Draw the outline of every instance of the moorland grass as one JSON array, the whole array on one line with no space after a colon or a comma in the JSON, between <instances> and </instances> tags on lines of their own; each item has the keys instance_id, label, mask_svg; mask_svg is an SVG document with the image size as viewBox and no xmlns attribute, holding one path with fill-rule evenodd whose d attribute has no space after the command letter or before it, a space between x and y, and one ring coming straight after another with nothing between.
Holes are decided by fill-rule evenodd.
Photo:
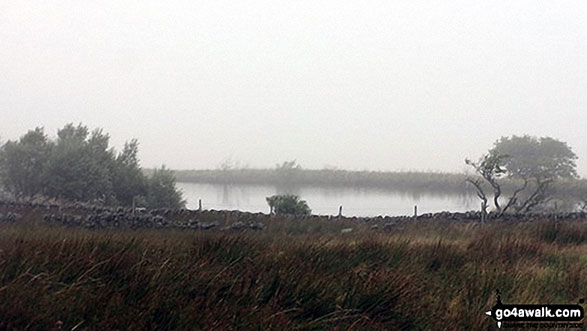
<instances>
[{"instance_id":1,"label":"moorland grass","mask_svg":"<svg viewBox=\"0 0 587 331\"><path fill-rule=\"evenodd\" d=\"M290 329L321 330L325 329L480 330L495 329L495 322L483 314L495 304L495 289L501 289L503 302L520 303L575 303L587 296L587 221L556 223L549 221L486 224L438 222L420 222L407 225L393 233L374 232L358 225L355 232L342 234L333 230L333 223L318 225L289 220L280 226L270 226L267 231L258 233L231 233L166 230L146 230L94 231L33 225L0 225L0 329L90 329L94 330L193 329L235 330L252 329Z\"/></svg>"}]
</instances>

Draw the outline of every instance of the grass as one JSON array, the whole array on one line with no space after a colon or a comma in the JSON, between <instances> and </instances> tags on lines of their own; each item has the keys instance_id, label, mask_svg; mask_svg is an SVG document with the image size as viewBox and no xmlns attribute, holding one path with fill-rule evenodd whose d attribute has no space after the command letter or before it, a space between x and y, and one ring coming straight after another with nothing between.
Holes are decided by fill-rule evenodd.
<instances>
[{"instance_id":1,"label":"grass","mask_svg":"<svg viewBox=\"0 0 587 331\"><path fill-rule=\"evenodd\" d=\"M483 314L495 304L495 290L500 288L504 303L576 303L587 296L587 220L554 224L548 221L479 225L474 223L424 222L409 224L392 234L368 230L368 224L357 223L351 233L340 234L339 229L350 225L331 221L317 221L325 224L312 224L308 221L281 220L279 225L269 225L267 231L232 234L169 230L92 231L66 228L0 224L0 329L90 329L94 330L193 329L239 330L244 329L292 329L315 330L331 329L482 330L495 329L495 322Z\"/></svg>"}]
</instances>

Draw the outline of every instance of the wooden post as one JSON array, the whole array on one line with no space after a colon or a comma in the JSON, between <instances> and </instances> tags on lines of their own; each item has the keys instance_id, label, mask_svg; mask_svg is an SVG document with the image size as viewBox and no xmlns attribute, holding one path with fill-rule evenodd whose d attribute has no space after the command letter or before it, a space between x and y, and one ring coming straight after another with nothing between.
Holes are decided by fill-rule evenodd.
<instances>
[{"instance_id":1,"label":"wooden post","mask_svg":"<svg viewBox=\"0 0 587 331\"><path fill-rule=\"evenodd\" d=\"M201 212L202 212L202 201L203 200L199 199L199 204L198 211Z\"/></svg>"},{"instance_id":2,"label":"wooden post","mask_svg":"<svg viewBox=\"0 0 587 331\"><path fill-rule=\"evenodd\" d=\"M553 218L556 223L557 220L558 206L556 201L555 200L554 207L554 213Z\"/></svg>"},{"instance_id":3,"label":"wooden post","mask_svg":"<svg viewBox=\"0 0 587 331\"><path fill-rule=\"evenodd\" d=\"M340 204L339 209L338 217L342 217L342 212L343 206L341 205Z\"/></svg>"},{"instance_id":4,"label":"wooden post","mask_svg":"<svg viewBox=\"0 0 587 331\"><path fill-rule=\"evenodd\" d=\"M415 205L414 208L414 218L417 218L418 213L417 209L417 205Z\"/></svg>"},{"instance_id":5,"label":"wooden post","mask_svg":"<svg viewBox=\"0 0 587 331\"><path fill-rule=\"evenodd\" d=\"M486 203L487 202L483 201L481 203L481 223L484 224L486 220Z\"/></svg>"}]
</instances>

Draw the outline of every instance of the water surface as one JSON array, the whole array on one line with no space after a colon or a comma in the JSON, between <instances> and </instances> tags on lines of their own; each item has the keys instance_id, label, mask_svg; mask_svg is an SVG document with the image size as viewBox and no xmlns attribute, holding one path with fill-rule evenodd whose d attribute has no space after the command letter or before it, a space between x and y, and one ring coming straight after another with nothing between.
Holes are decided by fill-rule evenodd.
<instances>
[{"instance_id":1,"label":"water surface","mask_svg":"<svg viewBox=\"0 0 587 331\"><path fill-rule=\"evenodd\" d=\"M313 214L328 215L336 215L341 204L343 207L343 214L346 216L413 215L415 204L418 209L418 214L444 211L459 212L479 209L480 201L475 195L441 195L429 193L415 193L386 191L377 189L301 187L297 188L280 188L273 186L245 185L233 185L190 183L178 182L177 186L182 190L187 201L187 207L191 209L198 209L198 199L202 199L203 209L228 210L236 210L268 213L269 209L265 198L272 195L286 193L295 194L306 200Z\"/></svg>"}]
</instances>

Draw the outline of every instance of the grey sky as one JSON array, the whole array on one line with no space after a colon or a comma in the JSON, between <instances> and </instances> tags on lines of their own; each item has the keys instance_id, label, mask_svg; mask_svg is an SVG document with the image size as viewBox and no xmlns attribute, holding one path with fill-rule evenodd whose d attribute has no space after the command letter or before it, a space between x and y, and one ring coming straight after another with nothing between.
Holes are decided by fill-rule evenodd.
<instances>
[{"instance_id":1,"label":"grey sky","mask_svg":"<svg viewBox=\"0 0 587 331\"><path fill-rule=\"evenodd\" d=\"M140 140L142 166L166 165L173 168L213 168L229 158L254 167L270 167L285 160L295 159L306 168L333 166L351 169L464 171L464 157L477 158L501 136L516 134L551 136L568 142L578 156L579 173L587 177L587 2L581 1L365 1L75 1L5 1L0 2L0 139L14 139L35 126L44 126L51 135L68 121L106 129L117 148L134 136Z\"/></svg>"}]
</instances>

